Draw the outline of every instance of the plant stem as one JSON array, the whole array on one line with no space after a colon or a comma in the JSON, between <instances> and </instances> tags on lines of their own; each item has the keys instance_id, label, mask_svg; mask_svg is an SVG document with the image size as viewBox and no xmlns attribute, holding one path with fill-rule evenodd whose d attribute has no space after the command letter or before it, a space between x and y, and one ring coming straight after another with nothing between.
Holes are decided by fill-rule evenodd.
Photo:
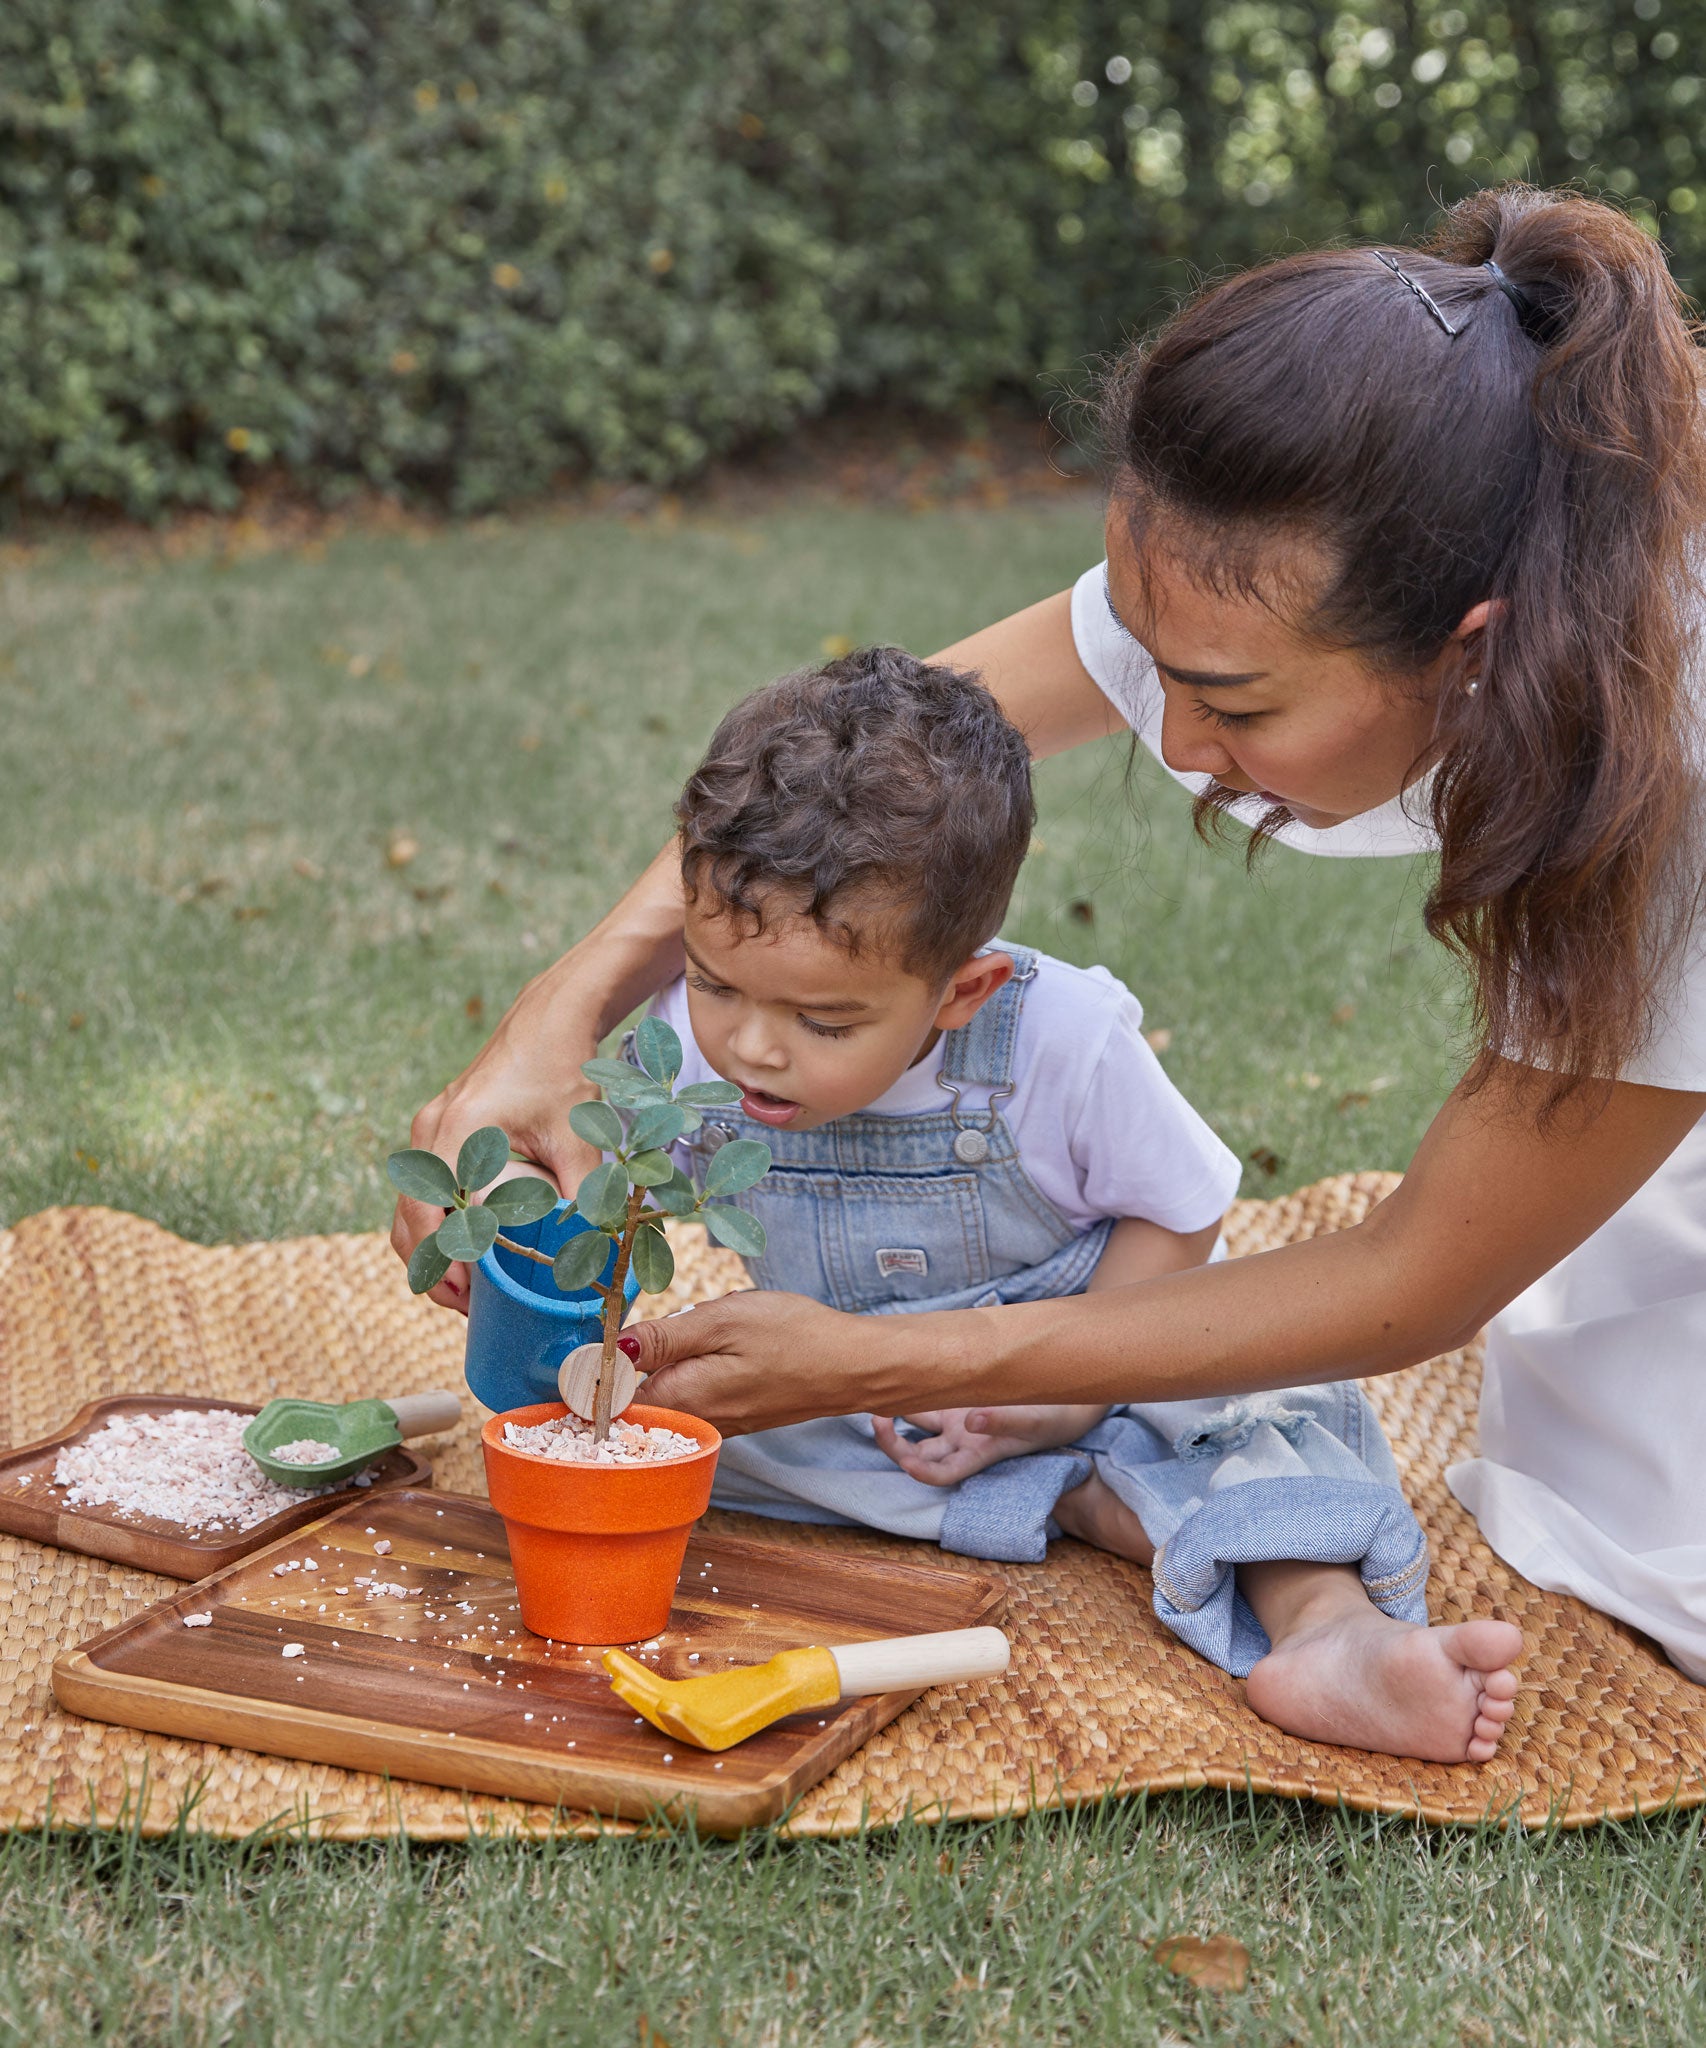
<instances>
[{"instance_id":1,"label":"plant stem","mask_svg":"<svg viewBox=\"0 0 1706 2048\"><path fill-rule=\"evenodd\" d=\"M623 1230L618 1245L616 1265L605 1298L603 1345L593 1424L595 1442L604 1442L609 1435L614 1394L616 1347L624 1309L624 1286L645 1199L645 1189L635 1186L630 1192Z\"/></svg>"},{"instance_id":2,"label":"plant stem","mask_svg":"<svg viewBox=\"0 0 1706 2048\"><path fill-rule=\"evenodd\" d=\"M553 1264L552 1257L537 1250L509 1239L500 1233L495 1240L496 1244L522 1257L549 1266Z\"/></svg>"}]
</instances>

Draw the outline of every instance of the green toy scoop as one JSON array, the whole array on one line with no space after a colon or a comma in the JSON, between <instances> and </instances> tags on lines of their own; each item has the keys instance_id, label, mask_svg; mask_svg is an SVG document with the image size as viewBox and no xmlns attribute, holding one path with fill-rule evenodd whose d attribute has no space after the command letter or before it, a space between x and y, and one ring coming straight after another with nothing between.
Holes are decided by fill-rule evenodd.
<instances>
[{"instance_id":1,"label":"green toy scoop","mask_svg":"<svg viewBox=\"0 0 1706 2048\"><path fill-rule=\"evenodd\" d=\"M337 1405L282 1397L268 1402L243 1431L244 1446L272 1481L288 1487L315 1488L346 1480L408 1438L432 1434L456 1425L462 1406L454 1392L436 1391L383 1399L365 1399ZM312 1463L278 1458L278 1450L301 1444L335 1446L335 1455Z\"/></svg>"}]
</instances>

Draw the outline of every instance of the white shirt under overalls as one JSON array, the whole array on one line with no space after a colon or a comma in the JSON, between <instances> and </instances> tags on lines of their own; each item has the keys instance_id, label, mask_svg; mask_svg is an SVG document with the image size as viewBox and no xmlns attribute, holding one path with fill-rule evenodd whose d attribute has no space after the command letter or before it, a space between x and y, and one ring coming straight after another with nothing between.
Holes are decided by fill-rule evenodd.
<instances>
[{"instance_id":1,"label":"white shirt under overalls","mask_svg":"<svg viewBox=\"0 0 1706 2048\"><path fill-rule=\"evenodd\" d=\"M1447 1480L1495 1550L1535 1585L1567 1593L1650 1633L1689 1677L1706 1682L1706 1363L1706 1126L1704 1119L1634 1197L1586 1241L1515 1300L1489 1326L1480 1412L1480 1456L1451 1468ZM1128 724L1159 760L1163 694L1151 657L1109 613L1104 564L1082 576L1072 594L1072 624L1079 659ZM1706 1093L1706 929L1697 927L1646 1049L1622 1071L1626 1081ZM1278 836L1294 849L1331 856L1409 855L1435 846L1415 794L1325 831L1290 824ZM1198 793L1209 778L1179 773L1174 778Z\"/></svg>"}]
</instances>

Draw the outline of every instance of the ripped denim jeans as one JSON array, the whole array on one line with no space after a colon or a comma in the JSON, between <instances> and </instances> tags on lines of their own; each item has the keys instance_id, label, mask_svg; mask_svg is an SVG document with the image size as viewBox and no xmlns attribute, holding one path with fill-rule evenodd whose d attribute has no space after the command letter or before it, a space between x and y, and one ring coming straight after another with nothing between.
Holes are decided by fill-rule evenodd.
<instances>
[{"instance_id":1,"label":"ripped denim jeans","mask_svg":"<svg viewBox=\"0 0 1706 2048\"><path fill-rule=\"evenodd\" d=\"M876 1445L867 1416L831 1417L724 1441L716 1478L714 1504L784 1519L875 1527L971 1556L1014 1562L1038 1562L1058 1530L1053 1505L1094 1471L1138 1518L1154 1545L1154 1610L1190 1646L1233 1675L1245 1676L1271 1645L1236 1584L1237 1565L1270 1560L1355 1564L1373 1604L1400 1620L1425 1622L1428 1549L1378 1422L1355 1382L1220 1399L1118 1407L1070 1447L1008 1459L950 1488L932 1487L901 1472Z\"/></svg>"}]
</instances>

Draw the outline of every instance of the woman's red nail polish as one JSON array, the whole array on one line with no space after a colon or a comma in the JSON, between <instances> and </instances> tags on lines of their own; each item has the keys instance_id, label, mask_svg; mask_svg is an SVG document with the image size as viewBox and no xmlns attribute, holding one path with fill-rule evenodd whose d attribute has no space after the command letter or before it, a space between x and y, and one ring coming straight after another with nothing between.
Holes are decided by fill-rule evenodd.
<instances>
[{"instance_id":1,"label":"woman's red nail polish","mask_svg":"<svg viewBox=\"0 0 1706 2048\"><path fill-rule=\"evenodd\" d=\"M632 1361L637 1361L640 1355L641 1349L640 1342L633 1336L620 1336L617 1341L617 1348L622 1351L624 1355Z\"/></svg>"}]
</instances>

